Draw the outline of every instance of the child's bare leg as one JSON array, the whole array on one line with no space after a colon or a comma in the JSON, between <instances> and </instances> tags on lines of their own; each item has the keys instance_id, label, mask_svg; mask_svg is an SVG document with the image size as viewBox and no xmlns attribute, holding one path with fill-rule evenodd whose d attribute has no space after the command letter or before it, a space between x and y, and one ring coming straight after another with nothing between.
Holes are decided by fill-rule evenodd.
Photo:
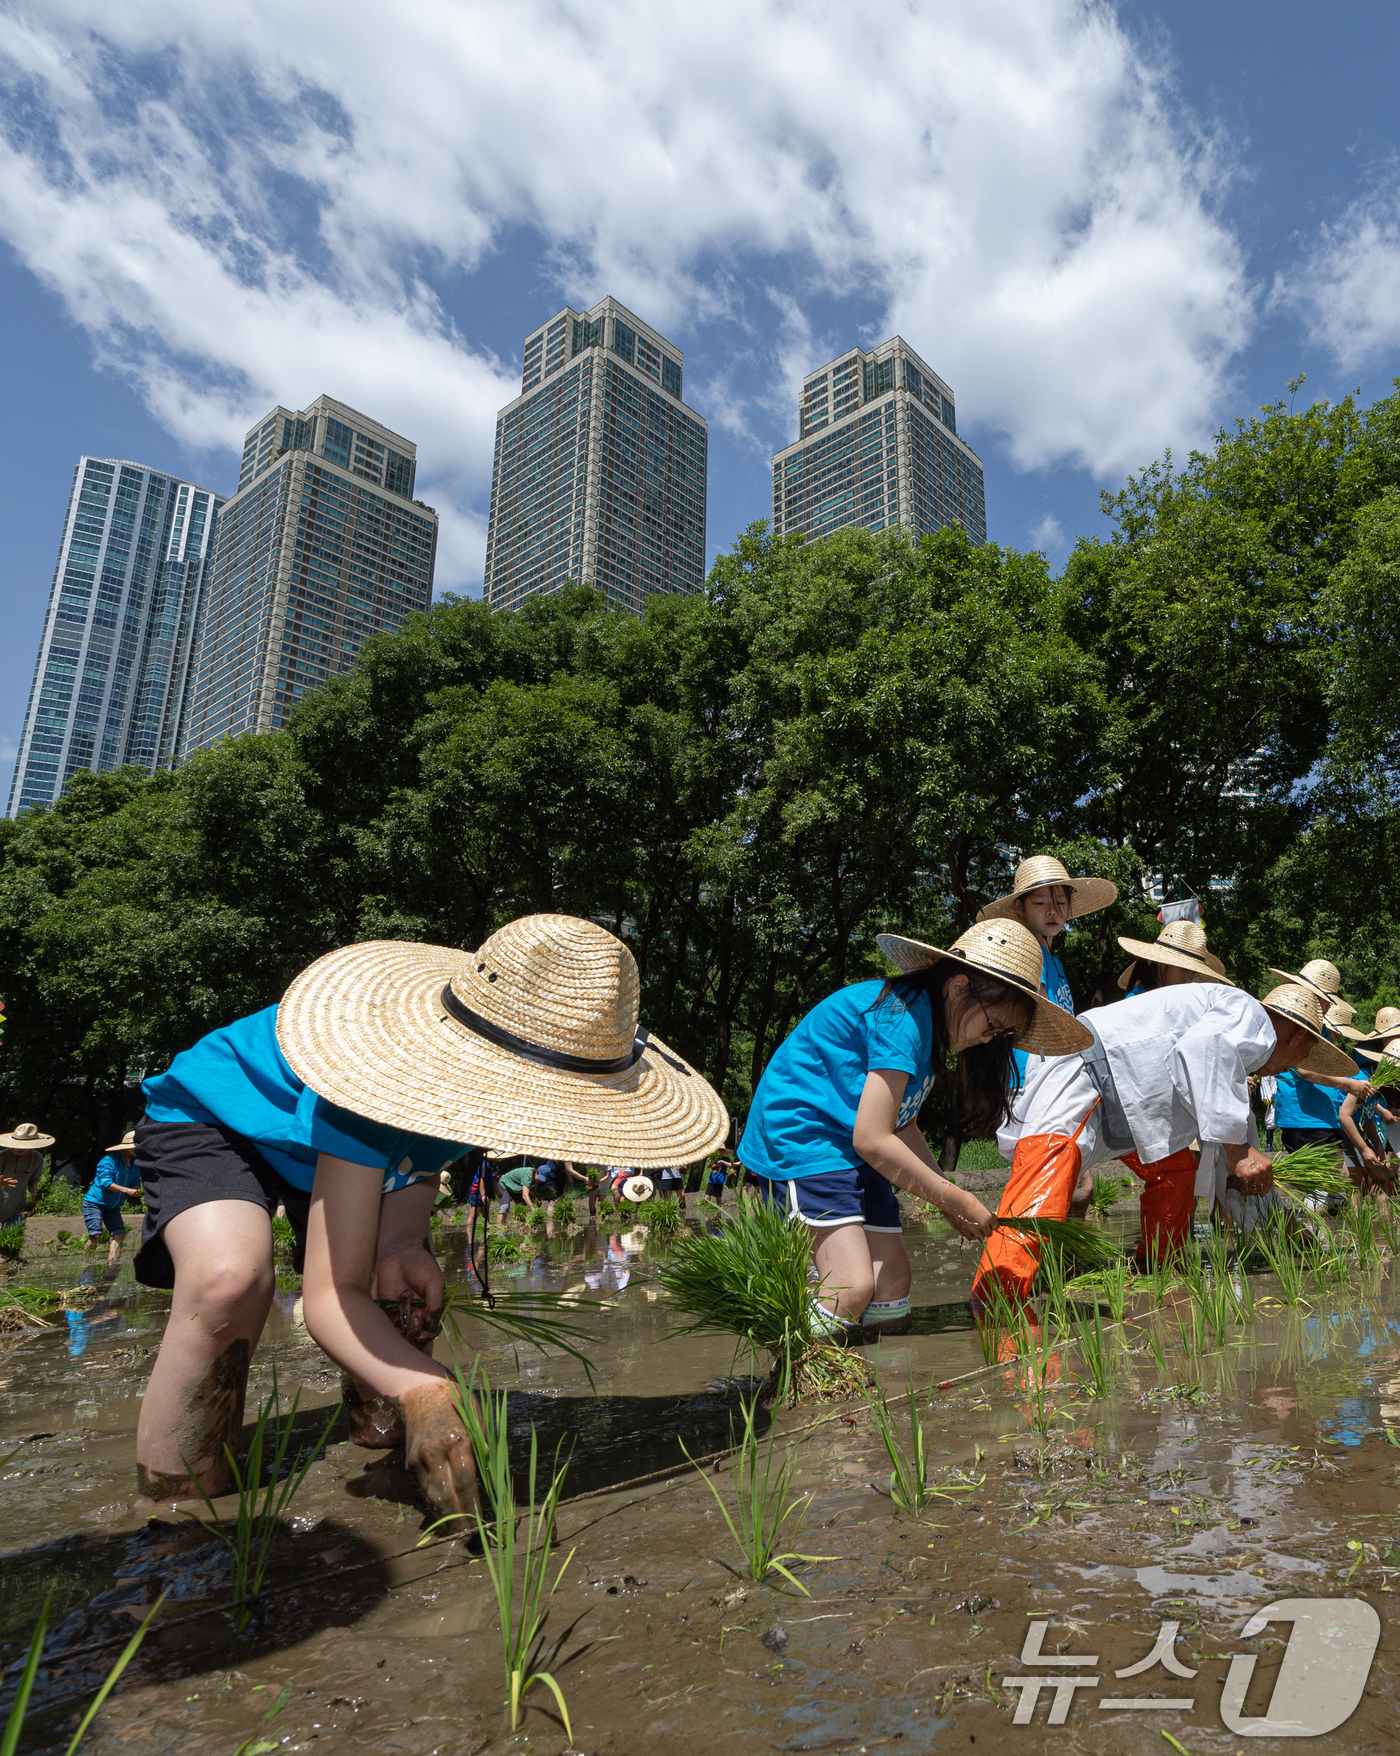
<instances>
[{"instance_id":1,"label":"child's bare leg","mask_svg":"<svg viewBox=\"0 0 1400 1756\"><path fill-rule=\"evenodd\" d=\"M866 1232L860 1219L849 1223L813 1229L813 1256L819 1275L818 1296L823 1306L845 1322L857 1322L874 1294L875 1274Z\"/></svg>"},{"instance_id":2,"label":"child's bare leg","mask_svg":"<svg viewBox=\"0 0 1400 1756\"><path fill-rule=\"evenodd\" d=\"M137 1436L138 1491L151 1500L191 1498L197 1494L187 1464L211 1494L223 1493L230 1479L223 1447L235 1448L241 1430L249 1362L269 1311L274 1285L271 1228L267 1212L252 1202L221 1199L186 1211L169 1220L162 1233L175 1266L175 1286L170 1318L141 1408Z\"/></svg>"}]
</instances>

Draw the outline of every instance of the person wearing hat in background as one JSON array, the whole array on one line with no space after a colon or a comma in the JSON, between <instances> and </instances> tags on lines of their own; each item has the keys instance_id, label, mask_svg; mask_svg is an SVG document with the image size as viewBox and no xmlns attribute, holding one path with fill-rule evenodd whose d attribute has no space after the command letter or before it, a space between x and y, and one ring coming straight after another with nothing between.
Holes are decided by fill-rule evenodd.
<instances>
[{"instance_id":1,"label":"person wearing hat in background","mask_svg":"<svg viewBox=\"0 0 1400 1756\"><path fill-rule=\"evenodd\" d=\"M127 1228L121 1212L124 1199L141 1195L141 1184L133 1166L135 1152L134 1131L128 1131L121 1142L106 1149L96 1168L93 1179L82 1199L82 1213L88 1237L86 1253L96 1250L105 1230L109 1234L107 1266L111 1267L121 1258Z\"/></svg>"},{"instance_id":2,"label":"person wearing hat in background","mask_svg":"<svg viewBox=\"0 0 1400 1756\"><path fill-rule=\"evenodd\" d=\"M1261 1002L1222 980L1169 985L1079 1016L1094 1038L1088 1054L1032 1065L1028 1084L997 1140L1013 1167L999 1213L1063 1219L1082 1169L1109 1158L1124 1158L1146 1182L1141 1260L1146 1263L1179 1247L1188 1236L1194 1207L1196 1161L1189 1149L1192 1140L1221 1149L1225 1179L1239 1194L1265 1196L1273 1186L1270 1162L1251 1141L1248 1077L1302 1065L1328 1076L1346 1067L1346 1058L1324 1039L1321 1001L1301 985L1276 988ZM1008 1297L1025 1300L1039 1264L1039 1247L1027 1236L998 1229L985 1248L973 1289L974 1302L987 1300L993 1276Z\"/></svg>"},{"instance_id":3,"label":"person wearing hat in background","mask_svg":"<svg viewBox=\"0 0 1400 1756\"><path fill-rule=\"evenodd\" d=\"M1275 1096L1275 1121L1285 1151L1290 1152L1310 1144L1344 1145L1346 1139L1339 1114L1346 1096L1353 1095L1363 1101L1370 1093L1359 1064L1351 1060L1346 1070L1334 1077L1325 1077L1301 1068L1279 1074ZM1307 961L1297 975L1271 966L1269 972L1287 984L1300 985L1316 995L1324 1008L1324 1017L1339 1001L1340 974L1336 966L1323 958ZM1340 1025L1327 1024L1328 1035L1359 1035Z\"/></svg>"},{"instance_id":4,"label":"person wearing hat in background","mask_svg":"<svg viewBox=\"0 0 1400 1756\"><path fill-rule=\"evenodd\" d=\"M762 1199L806 1221L820 1282L815 1301L822 1326L908 1320L911 1276L896 1188L936 1204L964 1238L986 1238L993 1216L978 1198L943 1177L915 1119L951 1053L959 1110L975 1131L1004 1119L1012 1089L1012 1046L1040 1054L1064 1055L1091 1040L1069 1015L1041 993L1041 945L1019 921L995 919L971 927L947 950L885 933L876 942L900 973L844 987L809 1012L773 1054L758 1085L738 1153Z\"/></svg>"},{"instance_id":5,"label":"person wearing hat in background","mask_svg":"<svg viewBox=\"0 0 1400 1756\"><path fill-rule=\"evenodd\" d=\"M250 1357L273 1296L270 1212L281 1200L295 1231L307 1331L345 1372L353 1424L370 1444L404 1443L406 1464L433 1513L464 1514L478 1499L471 1451L451 1380L430 1353L444 1299L443 1276L425 1241L441 1168L466 1152L465 1141L497 1140L505 1153L556 1152L589 1161L617 1155L658 1163L699 1156L723 1142L730 1124L722 1102L697 1072L639 1025L637 964L624 944L594 922L542 914L510 922L474 952L398 941L358 943L327 954L296 977L279 1004L211 1033L144 1085L148 1107L135 1137L148 1207L135 1271L144 1284L173 1286L172 1312L142 1404L137 1440L139 1487L149 1499L187 1498L196 1491L190 1472L214 1495L229 1481L224 1449L238 1442Z\"/></svg>"},{"instance_id":6,"label":"person wearing hat in background","mask_svg":"<svg viewBox=\"0 0 1400 1756\"><path fill-rule=\"evenodd\" d=\"M1155 941L1147 942L1120 936L1117 942L1133 959L1119 976L1117 985L1129 998L1163 987L1191 982L1227 981L1224 963L1208 949L1206 933L1201 925L1187 918L1167 923Z\"/></svg>"},{"instance_id":7,"label":"person wearing hat in background","mask_svg":"<svg viewBox=\"0 0 1400 1756\"><path fill-rule=\"evenodd\" d=\"M1009 918L1019 921L1035 937L1042 954L1041 991L1055 1004L1073 1015L1076 1008L1063 964L1053 950L1053 941L1069 923L1110 906L1118 898L1117 886L1104 878L1072 877L1060 861L1052 856L1033 856L1017 866L1010 893L984 906L978 914L978 921Z\"/></svg>"},{"instance_id":8,"label":"person wearing hat in background","mask_svg":"<svg viewBox=\"0 0 1400 1756\"><path fill-rule=\"evenodd\" d=\"M44 1164L44 1153L55 1144L55 1137L44 1134L34 1123L20 1122L10 1133L0 1133L0 1227L24 1224L35 1203Z\"/></svg>"}]
</instances>

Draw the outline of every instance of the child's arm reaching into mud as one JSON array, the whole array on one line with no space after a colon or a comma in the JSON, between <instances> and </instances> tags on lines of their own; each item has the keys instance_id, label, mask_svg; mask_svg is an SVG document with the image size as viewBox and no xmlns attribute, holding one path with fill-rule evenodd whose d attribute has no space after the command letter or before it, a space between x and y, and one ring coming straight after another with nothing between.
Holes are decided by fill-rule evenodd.
<instances>
[{"instance_id":1,"label":"child's arm reaching into mud","mask_svg":"<svg viewBox=\"0 0 1400 1756\"><path fill-rule=\"evenodd\" d=\"M386 1250L380 1244L382 1170L320 1154L309 1212L302 1306L309 1334L366 1392L394 1399L404 1415L406 1463L436 1515L471 1511L477 1496L470 1446L444 1370L397 1330L375 1300L416 1291L434 1308L442 1307L442 1276L421 1242L428 1218L409 1197L421 1193L414 1185L382 1201ZM427 1205L430 1209L435 1186L427 1183Z\"/></svg>"}]
</instances>

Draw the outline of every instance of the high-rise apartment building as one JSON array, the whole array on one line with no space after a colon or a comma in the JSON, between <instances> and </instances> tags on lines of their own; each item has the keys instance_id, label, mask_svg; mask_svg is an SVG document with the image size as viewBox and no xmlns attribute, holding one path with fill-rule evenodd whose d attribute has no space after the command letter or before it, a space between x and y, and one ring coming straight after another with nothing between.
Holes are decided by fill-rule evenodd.
<instances>
[{"instance_id":1,"label":"high-rise apartment building","mask_svg":"<svg viewBox=\"0 0 1400 1756\"><path fill-rule=\"evenodd\" d=\"M498 413L485 569L485 598L495 608L514 609L530 594L556 591L569 579L594 583L613 602L637 612L653 592L698 592L705 576L707 423L682 401L682 352L610 297L583 314L566 307L529 336L525 345L521 395Z\"/></svg>"},{"instance_id":2,"label":"high-rise apartment building","mask_svg":"<svg viewBox=\"0 0 1400 1756\"><path fill-rule=\"evenodd\" d=\"M82 457L75 472L8 803L8 814L58 799L77 770L109 770L130 763L149 770L170 766L179 748L200 606L223 498L206 488L124 460Z\"/></svg>"},{"instance_id":3,"label":"high-rise apartment building","mask_svg":"<svg viewBox=\"0 0 1400 1756\"><path fill-rule=\"evenodd\" d=\"M350 669L363 643L430 604L437 535L437 514L413 496L416 461L415 445L373 420L323 395L302 412L277 407L246 435L237 491L221 513L219 538L209 576L180 755L242 732L276 729L301 694Z\"/></svg>"},{"instance_id":4,"label":"high-rise apartment building","mask_svg":"<svg viewBox=\"0 0 1400 1756\"><path fill-rule=\"evenodd\" d=\"M879 530L899 523L918 537L956 523L976 542L986 542L985 494L980 459L957 434L953 391L898 335L869 352L857 348L805 377L799 411L799 438L773 458L773 531L778 536L801 531L811 540L848 526Z\"/></svg>"}]
</instances>

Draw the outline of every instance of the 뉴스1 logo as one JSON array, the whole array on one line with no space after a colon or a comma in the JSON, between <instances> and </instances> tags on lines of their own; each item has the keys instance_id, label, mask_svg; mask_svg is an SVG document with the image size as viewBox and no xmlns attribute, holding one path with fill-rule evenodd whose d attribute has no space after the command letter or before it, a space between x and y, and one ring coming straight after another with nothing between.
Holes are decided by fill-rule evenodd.
<instances>
[{"instance_id":1,"label":"\ub274\uc2a41 logo","mask_svg":"<svg viewBox=\"0 0 1400 1756\"><path fill-rule=\"evenodd\" d=\"M1315 1737L1338 1729L1360 1703L1380 1635L1380 1616L1364 1599L1282 1599L1254 1613L1241 1629L1241 1638L1253 1638L1274 1622L1292 1624L1282 1663L1268 1703L1259 1715L1245 1715L1244 1701L1257 1661L1253 1653L1232 1656L1218 1708L1224 1726L1241 1737ZM1012 1724L1029 1725L1042 1692L1052 1692L1046 1724L1064 1725L1077 1691L1097 1690L1102 1677L1062 1674L1098 1664L1098 1655L1044 1655L1041 1649L1049 1619L1032 1620L1021 1652L1021 1664L1061 1673L1003 1677L1002 1686L1020 1691ZM1162 1622L1155 1642L1145 1658L1113 1674L1118 1681L1134 1678L1159 1668L1173 1678L1192 1680L1197 1674L1174 1655L1179 1623ZM1098 1711L1181 1714L1195 1711L1195 1694L1108 1694L1097 1701Z\"/></svg>"}]
</instances>

